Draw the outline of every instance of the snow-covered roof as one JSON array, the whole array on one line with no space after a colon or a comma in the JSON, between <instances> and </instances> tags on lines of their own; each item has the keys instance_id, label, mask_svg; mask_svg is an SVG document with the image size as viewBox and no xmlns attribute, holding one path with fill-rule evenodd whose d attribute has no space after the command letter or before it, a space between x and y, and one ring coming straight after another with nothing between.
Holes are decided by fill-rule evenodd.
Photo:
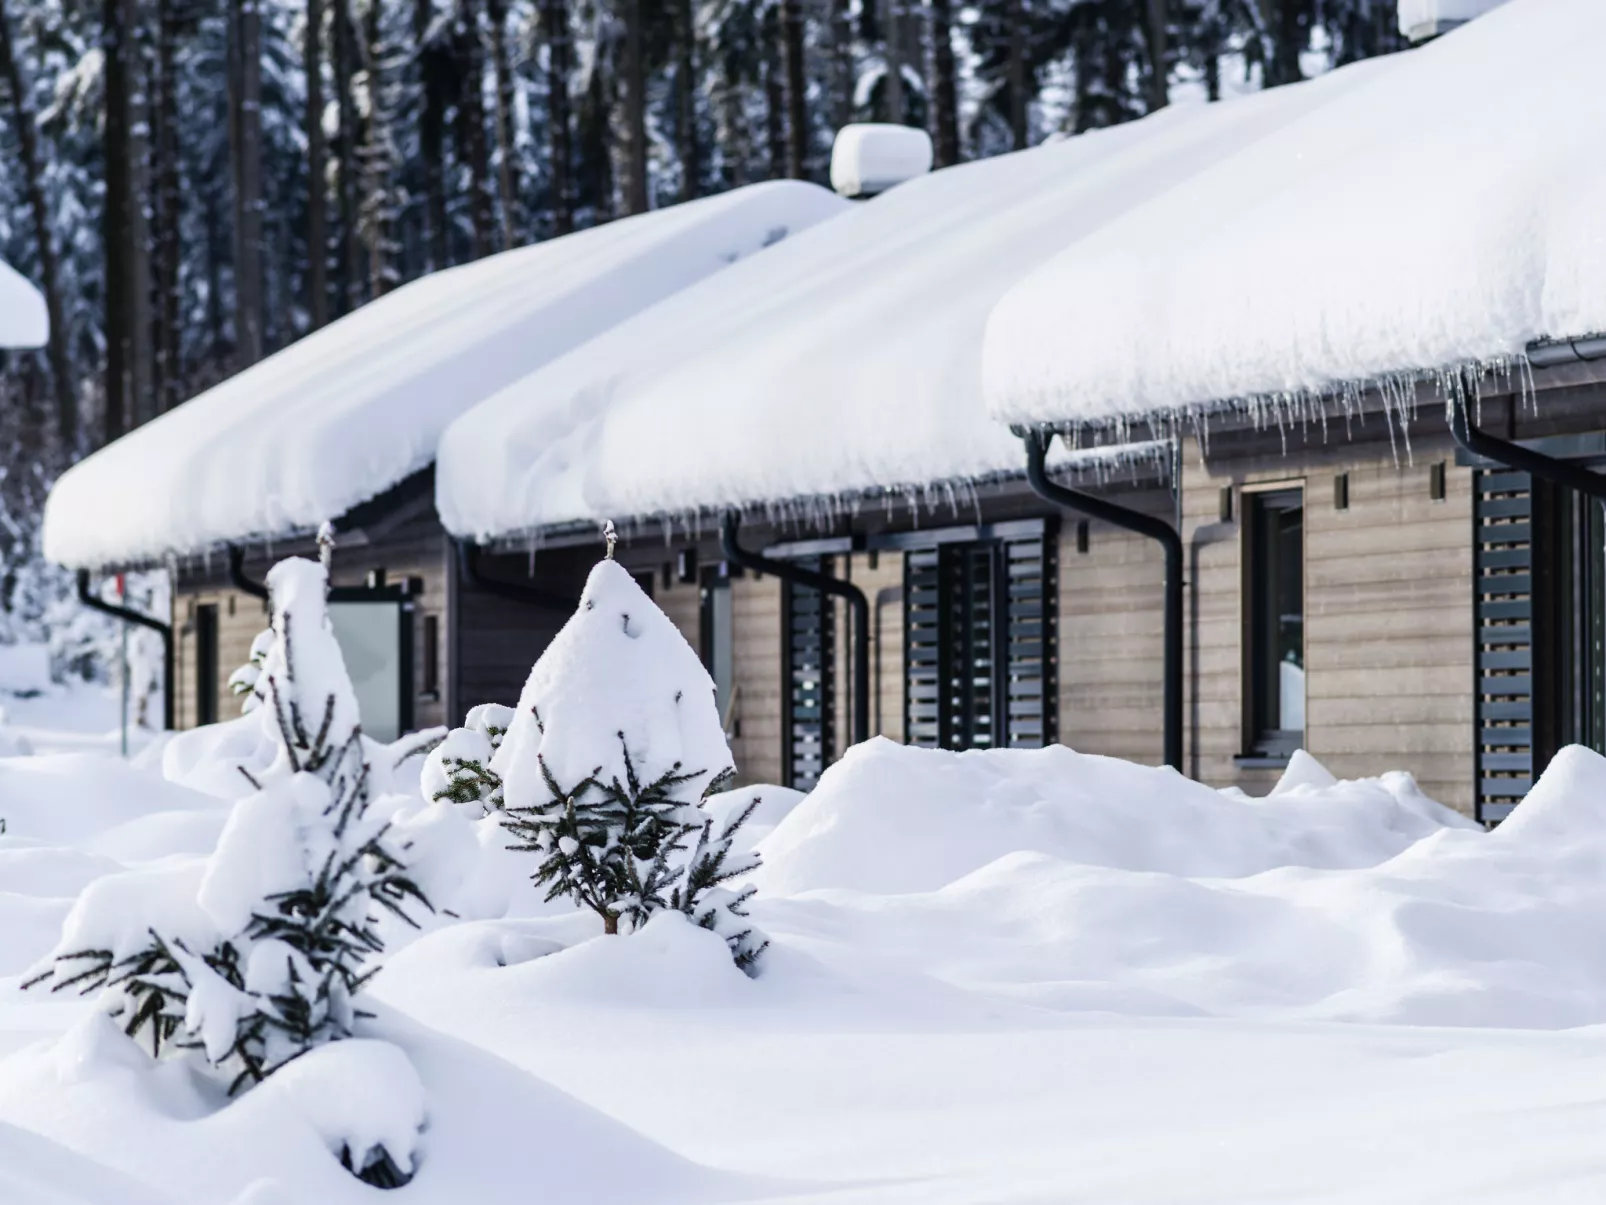
<instances>
[{"instance_id":1,"label":"snow-covered roof","mask_svg":"<svg viewBox=\"0 0 1606 1205\"><path fill-rule=\"evenodd\" d=\"M440 272L401 287L171 411L83 461L62 477L49 496L44 519L45 552L58 563L93 567L207 550L222 543L308 531L387 490L433 460L441 431L453 417L508 383L690 283L847 208L849 204L816 185L778 180L634 217Z\"/></svg>"},{"instance_id":2,"label":"snow-covered roof","mask_svg":"<svg viewBox=\"0 0 1606 1205\"><path fill-rule=\"evenodd\" d=\"M48 341L49 331L47 311L43 297L28 280L7 264L0 262L0 348L24 349L41 347Z\"/></svg>"},{"instance_id":3,"label":"snow-covered roof","mask_svg":"<svg viewBox=\"0 0 1606 1205\"><path fill-rule=\"evenodd\" d=\"M1246 142L1296 117L1364 72L1212 106L1175 107L1144 121L942 171L910 181L780 246L682 292L499 392L456 420L442 437L436 480L438 510L449 531L482 539L591 519L678 515L720 508L904 491L1022 470L1020 443L984 413L980 351L987 315L1004 291L1076 235L1092 231Z\"/></svg>"},{"instance_id":4,"label":"snow-covered roof","mask_svg":"<svg viewBox=\"0 0 1606 1205\"><path fill-rule=\"evenodd\" d=\"M1599 48L1606 44L1606 5L1596 0L1512 0L1426 46L1300 86L1314 100L1296 120L1270 128L1183 183L1066 248L1009 291L992 313L984 351L988 404L995 417L1012 422L1096 423L1248 399L1298 398L1413 374L1516 360L1535 339L1586 336L1606 329L1606 173L1597 132L1606 126Z\"/></svg>"}]
</instances>

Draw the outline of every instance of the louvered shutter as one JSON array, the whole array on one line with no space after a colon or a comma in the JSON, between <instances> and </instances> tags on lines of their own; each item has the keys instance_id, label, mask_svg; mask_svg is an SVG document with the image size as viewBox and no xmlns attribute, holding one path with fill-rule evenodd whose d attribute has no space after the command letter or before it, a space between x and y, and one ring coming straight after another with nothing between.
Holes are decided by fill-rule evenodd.
<instances>
[{"instance_id":1,"label":"louvered shutter","mask_svg":"<svg viewBox=\"0 0 1606 1205\"><path fill-rule=\"evenodd\" d=\"M786 635L784 742L784 763L788 785L799 790L812 790L829 761L834 743L835 694L834 689L834 610L830 599L814 589L785 582L783 586L783 624ZM815 558L798 562L802 567L825 572L823 561Z\"/></svg>"},{"instance_id":2,"label":"louvered shutter","mask_svg":"<svg viewBox=\"0 0 1606 1205\"><path fill-rule=\"evenodd\" d=\"M1530 788L1534 777L1533 568L1533 496L1528 473L1479 469L1474 474L1474 556L1476 692L1475 795L1478 819L1489 823L1503 819Z\"/></svg>"}]
</instances>

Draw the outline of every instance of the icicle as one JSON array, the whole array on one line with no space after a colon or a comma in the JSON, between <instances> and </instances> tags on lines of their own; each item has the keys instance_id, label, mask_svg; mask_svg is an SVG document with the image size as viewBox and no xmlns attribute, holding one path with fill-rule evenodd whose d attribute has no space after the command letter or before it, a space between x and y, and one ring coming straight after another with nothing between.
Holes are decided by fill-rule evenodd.
<instances>
[{"instance_id":1,"label":"icicle","mask_svg":"<svg viewBox=\"0 0 1606 1205\"><path fill-rule=\"evenodd\" d=\"M615 560L615 551L618 540L618 535L613 521L609 519L604 521L603 536L606 546L606 559Z\"/></svg>"},{"instance_id":2,"label":"icicle","mask_svg":"<svg viewBox=\"0 0 1606 1205\"><path fill-rule=\"evenodd\" d=\"M336 542L335 531L332 522L325 520L317 529L316 541L320 563L325 570L326 578L330 573L333 553Z\"/></svg>"}]
</instances>

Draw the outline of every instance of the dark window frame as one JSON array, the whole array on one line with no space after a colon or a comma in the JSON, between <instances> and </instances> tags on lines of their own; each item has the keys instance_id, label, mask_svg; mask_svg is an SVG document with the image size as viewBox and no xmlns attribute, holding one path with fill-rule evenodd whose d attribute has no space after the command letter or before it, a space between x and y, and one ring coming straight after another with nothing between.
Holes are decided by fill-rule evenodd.
<instances>
[{"instance_id":1,"label":"dark window frame","mask_svg":"<svg viewBox=\"0 0 1606 1205\"><path fill-rule=\"evenodd\" d=\"M221 671L220 667L219 608L216 603L201 603L196 605L194 620L195 646L195 723L197 727L216 723L220 716Z\"/></svg>"},{"instance_id":2,"label":"dark window frame","mask_svg":"<svg viewBox=\"0 0 1606 1205\"><path fill-rule=\"evenodd\" d=\"M1297 623L1297 664L1303 671L1307 666L1305 626L1306 594L1305 582L1307 490L1303 480L1242 489L1242 648L1243 760L1284 761L1305 744L1309 717L1299 729L1282 727L1281 668L1291 643L1289 628ZM1286 517L1297 510L1299 516L1292 542Z\"/></svg>"}]
</instances>

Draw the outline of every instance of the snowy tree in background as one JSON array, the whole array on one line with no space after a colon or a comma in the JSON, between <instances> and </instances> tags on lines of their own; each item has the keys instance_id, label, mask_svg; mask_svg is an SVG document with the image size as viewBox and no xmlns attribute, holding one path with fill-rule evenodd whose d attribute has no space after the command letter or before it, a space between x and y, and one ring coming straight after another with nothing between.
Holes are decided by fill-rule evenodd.
<instances>
[{"instance_id":1,"label":"snowy tree in background","mask_svg":"<svg viewBox=\"0 0 1606 1205\"><path fill-rule=\"evenodd\" d=\"M431 802L447 801L462 806L478 818L501 810L503 803L503 785L501 779L490 767L515 714L513 709L500 704L481 704L469 710L463 727L452 730L427 756L421 775L421 784L425 798Z\"/></svg>"},{"instance_id":2,"label":"snowy tree in background","mask_svg":"<svg viewBox=\"0 0 1606 1205\"><path fill-rule=\"evenodd\" d=\"M679 909L726 937L739 964L750 971L765 942L743 920L746 896L723 885L757 865L755 860L729 858L730 838L750 812L740 815L715 838L701 803L734 774L715 699L713 680L679 631L621 566L609 558L593 568L577 610L533 668L509 730L490 766L503 783L506 826L539 861L533 876L551 899L566 897L599 915L609 934L638 928L657 910Z\"/></svg>"},{"instance_id":3,"label":"snowy tree in background","mask_svg":"<svg viewBox=\"0 0 1606 1205\"><path fill-rule=\"evenodd\" d=\"M158 1054L167 1044L202 1050L208 1062L228 1076L230 1091L258 1081L317 1044L351 1036L358 1013L353 999L369 975L368 962L384 948L376 926L380 910L406 920L409 903L428 904L404 867L404 852L388 836L388 824L369 811L370 785L355 697L328 619L325 570L315 562L290 558L269 573L274 635L255 682L263 724L277 735L277 754L255 782L259 790L236 803L198 882L170 874L162 881L111 875L111 889L86 892L70 916L52 966L34 980L58 988L112 988L111 1008L129 1034Z\"/></svg>"}]
</instances>

